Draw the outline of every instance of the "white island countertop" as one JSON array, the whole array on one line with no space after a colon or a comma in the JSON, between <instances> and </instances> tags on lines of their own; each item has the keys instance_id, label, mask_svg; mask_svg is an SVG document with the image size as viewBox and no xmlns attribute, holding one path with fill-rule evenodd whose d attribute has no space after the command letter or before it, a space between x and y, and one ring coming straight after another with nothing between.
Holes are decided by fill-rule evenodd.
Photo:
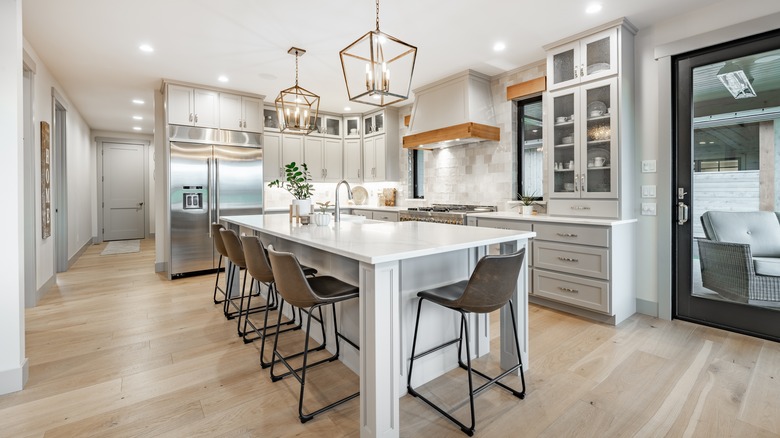
<instances>
[{"instance_id":1,"label":"white island countertop","mask_svg":"<svg viewBox=\"0 0 780 438\"><path fill-rule=\"evenodd\" d=\"M219 219L247 228L261 230L265 233L357 260L373 264L407 259L480 246L502 243L520 239L534 238L537 233L524 231L471 227L411 221L407 222L388 222L371 220L331 222L328 226L304 225L291 224L287 215L247 215L243 216L224 216Z\"/></svg>"}]
</instances>

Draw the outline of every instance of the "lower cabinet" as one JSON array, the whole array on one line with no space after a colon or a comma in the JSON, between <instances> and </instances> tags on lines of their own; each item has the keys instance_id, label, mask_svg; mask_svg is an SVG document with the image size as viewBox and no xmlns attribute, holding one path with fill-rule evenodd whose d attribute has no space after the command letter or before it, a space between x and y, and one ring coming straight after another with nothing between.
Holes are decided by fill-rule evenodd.
<instances>
[{"instance_id":1,"label":"lower cabinet","mask_svg":"<svg viewBox=\"0 0 780 438\"><path fill-rule=\"evenodd\" d=\"M356 215L363 216L369 219L385 221L394 222L399 222L399 213L396 211L374 210L360 209L353 209L351 214Z\"/></svg>"},{"instance_id":2,"label":"lower cabinet","mask_svg":"<svg viewBox=\"0 0 780 438\"><path fill-rule=\"evenodd\" d=\"M584 220L575 218L564 224L559 217L555 221L482 218L477 217L476 226L533 231L537 234L529 248L528 262L531 281L529 298L532 302L616 325L636 312L635 262L633 249L635 221Z\"/></svg>"}]
</instances>

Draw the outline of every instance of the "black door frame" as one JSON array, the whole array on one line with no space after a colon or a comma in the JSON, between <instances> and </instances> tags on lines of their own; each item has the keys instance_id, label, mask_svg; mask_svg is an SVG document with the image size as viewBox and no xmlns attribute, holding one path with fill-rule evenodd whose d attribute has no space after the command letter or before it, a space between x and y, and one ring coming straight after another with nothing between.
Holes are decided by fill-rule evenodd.
<instances>
[{"instance_id":1,"label":"black door frame","mask_svg":"<svg viewBox=\"0 0 780 438\"><path fill-rule=\"evenodd\" d=\"M780 31L772 31L672 57L672 97L673 143L672 148L673 192L674 208L677 212L677 202L682 201L692 209L691 201L693 197L692 176L692 70L697 67L761 52L780 49ZM780 326L777 322L779 310L692 296L692 250L693 246L692 229L693 225L690 220L682 226L677 224L679 217L675 213L672 232L673 246L672 258L673 268L672 314L675 318L780 342ZM683 189L684 195L682 199L678 198L678 189Z\"/></svg>"}]
</instances>

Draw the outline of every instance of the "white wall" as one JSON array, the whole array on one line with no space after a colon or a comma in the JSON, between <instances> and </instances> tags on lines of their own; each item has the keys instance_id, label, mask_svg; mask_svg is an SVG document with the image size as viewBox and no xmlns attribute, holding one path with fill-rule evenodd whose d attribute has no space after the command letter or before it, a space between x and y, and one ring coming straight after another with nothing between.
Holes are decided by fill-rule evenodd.
<instances>
[{"instance_id":1,"label":"white wall","mask_svg":"<svg viewBox=\"0 0 780 438\"><path fill-rule=\"evenodd\" d=\"M6 231L3 242L5 248L0 266L0 349L0 394L21 390L26 378L27 361L25 357L24 328L24 274L22 262L24 258L23 178L22 170L23 156L23 125L22 37L21 0L0 0L0 97L0 144L2 148L3 158L0 162L0 185L4 188L3 213L0 217L0 226Z\"/></svg>"},{"instance_id":2,"label":"white wall","mask_svg":"<svg viewBox=\"0 0 780 438\"><path fill-rule=\"evenodd\" d=\"M635 39L636 94L635 98L637 158L636 172L641 168L641 160L658 160L659 172L654 174L640 173L640 185L657 184L659 214L666 209L668 214L656 216L639 216L637 263L637 298L650 303L669 301L671 294L669 278L664 274L671 262L671 255L668 250L672 217L668 212L672 203L671 168L663 169L663 164L671 162L671 149L667 139L672 133L666 128L669 124L659 119L659 112L664 114L670 110L663 105L659 106L660 98L672 91L667 88L658 89L668 78L669 72L664 70L668 64L655 59L656 47L670 44L708 32L715 31L727 38L726 40L747 36L761 30L757 28L747 32L725 32L720 30L735 24L772 14L780 11L780 0L746 0L738 2L726 1L720 2L639 31ZM717 43L711 38L702 38L702 44L689 50ZM662 317L666 313L662 305ZM780 28L780 21L775 25Z\"/></svg>"},{"instance_id":3,"label":"white wall","mask_svg":"<svg viewBox=\"0 0 780 438\"><path fill-rule=\"evenodd\" d=\"M33 123L35 130L35 139L33 144L40 145L40 121L47 121L53 128L52 87L63 98L67 111L66 120L68 192L68 259L73 258L79 250L91 241L94 221L94 204L96 195L96 161L95 146L91 139L90 128L83 119L75 105L68 99L67 94L32 46L25 39L24 50L37 65L34 81ZM35 188L36 204L36 218L24 218L35 221L37 240L37 280L36 289L41 289L51 283L55 275L54 253L56 226L52 226L52 236L45 239L41 239L41 222L40 209L41 189L38 183ZM35 181L40 181L40 148L36 148ZM54 193L56 181L52 181L52 193Z\"/></svg>"}]
</instances>

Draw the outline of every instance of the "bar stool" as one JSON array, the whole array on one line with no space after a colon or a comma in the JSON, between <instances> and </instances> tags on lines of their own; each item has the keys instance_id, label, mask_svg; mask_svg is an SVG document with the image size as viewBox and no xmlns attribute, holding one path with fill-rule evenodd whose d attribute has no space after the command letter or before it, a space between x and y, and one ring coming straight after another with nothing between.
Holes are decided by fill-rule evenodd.
<instances>
[{"instance_id":1,"label":"bar stool","mask_svg":"<svg viewBox=\"0 0 780 438\"><path fill-rule=\"evenodd\" d=\"M525 384L513 303L511 298L516 288L518 277L523 264L525 248L512 254L485 256L478 263L469 280L467 280L418 293L419 300L407 383L408 393L421 399L458 426L469 436L473 435L475 428L474 396L491 386L496 384L509 391L515 396L521 399L525 398ZM469 397L471 417L471 426L467 427L461 422L413 389L411 385L413 365L415 360L438 350L458 342L458 365L468 372ZM501 308L509 303L516 350L518 357L518 363L496 377L492 377L472 368L469 341L469 330L466 313L485 314ZM416 355L415 353L422 303L426 300L438 305L457 311L461 316L461 324L459 337ZM523 389L518 391L498 381L499 380L519 369ZM488 382L473 390L472 372L488 380ZM462 347L465 342L466 348L466 365L462 360Z\"/></svg>"},{"instance_id":2,"label":"bar stool","mask_svg":"<svg viewBox=\"0 0 780 438\"><path fill-rule=\"evenodd\" d=\"M304 347L304 351L284 357L277 350L281 317L280 313L277 320L277 331L274 338L273 358L270 371L272 381L277 381L288 375L293 375L300 384L298 411L300 421L304 423L319 414L359 396L359 391L307 414L303 413L303 404L307 369L320 364L337 360L340 354L339 339L343 339L358 350L357 345L341 334L338 330L335 303L357 298L359 295L358 288L330 276L320 276L306 279L297 258L292 253L278 252L269 247L268 253L276 284L282 302L287 302L295 307L308 309ZM336 343L336 354L309 364L308 359L311 322L313 311L327 305L331 305ZM300 368L294 369L286 360L303 355L303 362ZM282 375L274 375L274 365L281 362L289 371Z\"/></svg>"},{"instance_id":3,"label":"bar stool","mask_svg":"<svg viewBox=\"0 0 780 438\"><path fill-rule=\"evenodd\" d=\"M240 322L240 317L244 311L243 306L243 302L247 276L245 272L241 288L241 293L239 298L231 298L230 293L235 270L238 269L238 277L240 282L241 272L247 268L246 262L242 246L238 236L234 230L226 229L222 229L220 232L224 246L227 251L228 257L232 264L227 274L230 282L228 288L225 300L223 304L223 311L226 318L231 319L238 317L237 326L238 335L242 337ZM260 312L264 310L265 306L261 306L255 309L247 309L246 311ZM234 301L239 301L238 306ZM235 310L231 311L231 305Z\"/></svg>"},{"instance_id":4,"label":"bar stool","mask_svg":"<svg viewBox=\"0 0 780 438\"><path fill-rule=\"evenodd\" d=\"M242 236L241 239L248 273L251 277L249 290L252 290L253 282L264 284L267 288L268 292L262 326L258 327L247 315L243 315L243 326L242 335L244 343L249 343L258 339L262 340L260 349L261 367L266 368L272 365L270 361L266 362L264 358L265 341L267 337L275 334L275 332L267 333L267 327L269 310L277 310L281 313L283 309L278 304L278 294L276 290L272 268L268 259L267 251L258 236ZM313 276L318 272L315 268L301 266L305 276ZM302 319L298 310L299 320L294 327L283 329L281 333L288 331L300 329ZM296 324L295 315L295 310L293 307L293 319L282 324L283 325ZM251 309L251 302L253 294L249 293L247 299L247 309ZM249 328L255 333L255 337L249 337Z\"/></svg>"},{"instance_id":5,"label":"bar stool","mask_svg":"<svg viewBox=\"0 0 780 438\"><path fill-rule=\"evenodd\" d=\"M218 223L211 223L211 234L213 237L214 246L219 254L216 279L213 296L214 304L221 304L227 296L227 293L219 285L219 277L222 270L222 265L223 257L228 257L226 248L225 247L220 232L221 230L225 229L224 226ZM229 289L230 283L230 278L228 275L226 284L226 288ZM217 294L218 292L222 294L223 298L222 300L217 300Z\"/></svg>"}]
</instances>

